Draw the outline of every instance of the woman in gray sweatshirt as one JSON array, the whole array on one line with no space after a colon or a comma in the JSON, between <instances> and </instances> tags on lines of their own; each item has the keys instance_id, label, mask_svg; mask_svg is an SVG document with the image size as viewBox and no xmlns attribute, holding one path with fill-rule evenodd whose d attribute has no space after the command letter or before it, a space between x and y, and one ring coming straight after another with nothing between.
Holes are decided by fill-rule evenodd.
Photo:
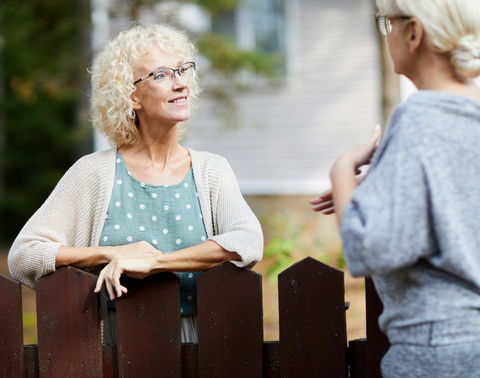
<instances>
[{"instance_id":1,"label":"woman in gray sweatshirt","mask_svg":"<svg viewBox=\"0 0 480 378\"><path fill-rule=\"evenodd\" d=\"M381 329L385 331L392 345L382 362L383 377L480 377L480 91L469 79L480 75L480 3L476 0L376 0L379 11L377 17L378 29L386 39L396 73L407 75L420 90L395 110L383 142L374 155L381 130L376 128L367 142L342 155L335 163L331 171L334 205L339 222L347 264L353 276L372 276L385 308L379 320ZM372 160L368 174L359 186L355 178L356 169Z\"/></svg>"}]
</instances>

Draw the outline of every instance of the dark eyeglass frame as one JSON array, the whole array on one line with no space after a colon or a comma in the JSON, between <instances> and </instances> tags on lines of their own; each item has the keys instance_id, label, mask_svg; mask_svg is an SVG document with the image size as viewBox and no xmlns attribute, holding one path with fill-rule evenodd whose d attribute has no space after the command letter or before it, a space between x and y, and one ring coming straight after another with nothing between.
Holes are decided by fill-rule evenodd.
<instances>
[{"instance_id":1,"label":"dark eyeglass frame","mask_svg":"<svg viewBox=\"0 0 480 378\"><path fill-rule=\"evenodd\" d=\"M392 30L392 25L391 20L394 19L409 19L413 17L411 16L402 15L394 16L389 16L381 14L376 14L375 19L376 17L376 23L377 29L380 34L385 37L388 37Z\"/></svg>"},{"instance_id":2,"label":"dark eyeglass frame","mask_svg":"<svg viewBox=\"0 0 480 378\"><path fill-rule=\"evenodd\" d=\"M196 63L194 62L185 62L176 69L171 68L167 67L163 67L152 72L137 80L132 84L135 85L151 76L153 76L156 81L160 73L165 71L167 69L174 71L172 77L174 80L175 76L175 72L177 72L179 76L182 76L182 70L184 73L189 69L193 69L194 72L196 69ZM188 64L191 64L192 66L185 69L183 67Z\"/></svg>"}]
</instances>

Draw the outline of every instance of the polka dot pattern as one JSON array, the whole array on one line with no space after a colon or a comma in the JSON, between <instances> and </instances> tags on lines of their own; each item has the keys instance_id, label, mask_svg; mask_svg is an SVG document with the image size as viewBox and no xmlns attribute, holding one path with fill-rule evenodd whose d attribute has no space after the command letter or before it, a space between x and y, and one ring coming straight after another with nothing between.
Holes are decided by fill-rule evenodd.
<instances>
[{"instance_id":1,"label":"polka dot pattern","mask_svg":"<svg viewBox=\"0 0 480 378\"><path fill-rule=\"evenodd\" d=\"M117 161L115 173L115 179L109 207L107 212L103 231L100 240L100 246L117 246L142 241L146 241L156 248L164 253L169 253L199 244L207 239L198 196L192 170L187 175L180 183L173 185L162 185L158 186L139 181L129 172L124 163L121 154L117 152ZM196 290L196 279L201 272L178 272L177 276L180 281L180 291L182 315L189 315L196 312L197 295Z\"/></svg>"}]
</instances>

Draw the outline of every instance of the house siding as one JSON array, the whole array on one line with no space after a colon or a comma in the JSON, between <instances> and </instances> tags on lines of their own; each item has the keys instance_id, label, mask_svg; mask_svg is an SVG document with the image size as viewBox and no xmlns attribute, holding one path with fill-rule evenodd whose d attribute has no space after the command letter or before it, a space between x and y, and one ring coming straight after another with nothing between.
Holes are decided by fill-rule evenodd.
<instances>
[{"instance_id":1,"label":"house siding","mask_svg":"<svg viewBox=\"0 0 480 378\"><path fill-rule=\"evenodd\" d=\"M329 186L329 169L338 155L366 139L375 124L381 121L381 92L380 63L374 19L374 6L371 0L291 0L287 5L288 79L284 85L253 89L236 97L239 119L239 128L229 129L214 114L215 103L207 98L200 99L192 113L183 144L197 150L205 150L222 155L227 158L236 174L243 194L311 194L320 192Z\"/></svg>"}]
</instances>

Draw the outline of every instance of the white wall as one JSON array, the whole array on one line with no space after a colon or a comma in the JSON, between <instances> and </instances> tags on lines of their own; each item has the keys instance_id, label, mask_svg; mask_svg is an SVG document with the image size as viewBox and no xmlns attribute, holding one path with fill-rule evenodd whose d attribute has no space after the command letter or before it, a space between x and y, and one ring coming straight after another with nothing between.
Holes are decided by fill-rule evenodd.
<instances>
[{"instance_id":1,"label":"white wall","mask_svg":"<svg viewBox=\"0 0 480 378\"><path fill-rule=\"evenodd\" d=\"M292 74L287 85L248 92L237 98L240 109L240 128L227 131L220 121L211 115L216 103L205 99L201 100L198 107L193 112L183 144L197 150L205 150L222 155L227 158L236 174L244 194L315 194L329 187L329 169L337 156L367 138L375 124L381 121L381 106L380 73L373 5L371 0L290 0L287 5L291 17L288 21L289 59Z\"/></svg>"}]
</instances>

